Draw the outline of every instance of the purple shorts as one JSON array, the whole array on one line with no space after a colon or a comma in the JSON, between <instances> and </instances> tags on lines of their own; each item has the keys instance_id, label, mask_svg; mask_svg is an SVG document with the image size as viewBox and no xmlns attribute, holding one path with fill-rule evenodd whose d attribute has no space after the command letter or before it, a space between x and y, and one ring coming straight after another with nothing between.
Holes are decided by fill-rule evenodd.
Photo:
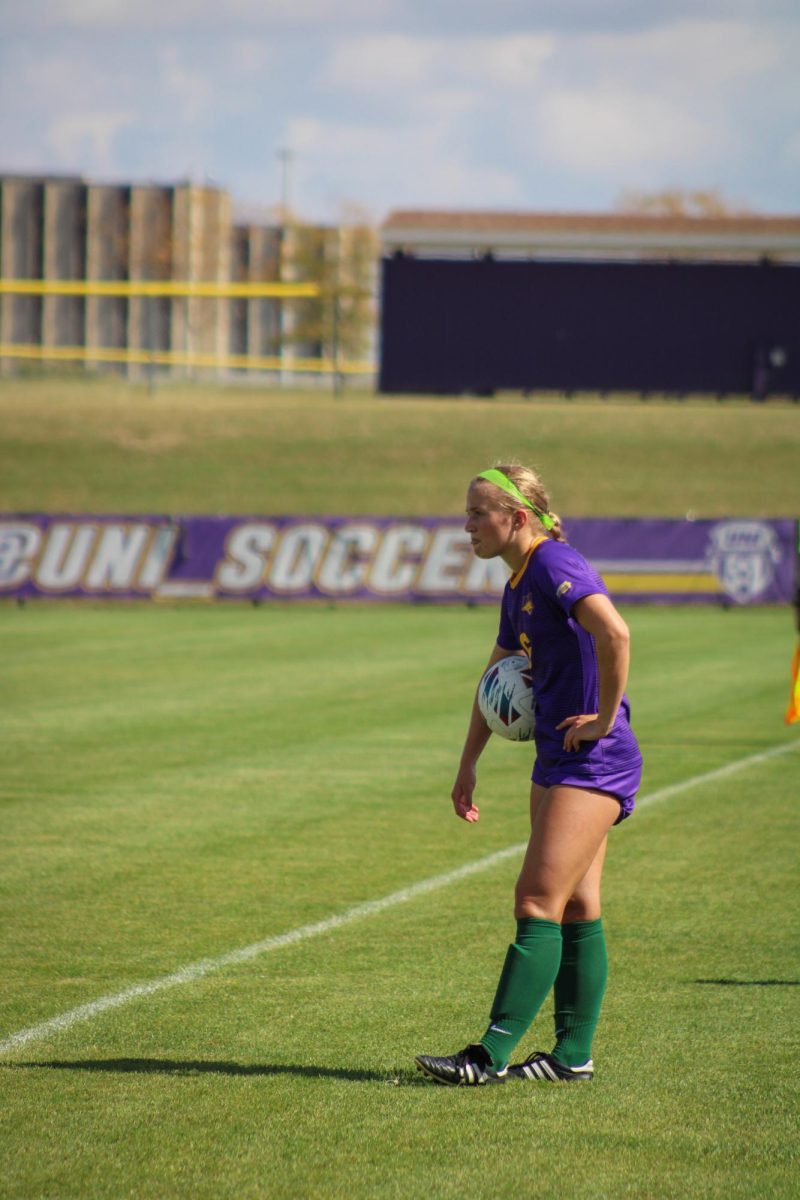
<instances>
[{"instance_id":1,"label":"purple shorts","mask_svg":"<svg viewBox=\"0 0 800 1200\"><path fill-rule=\"evenodd\" d=\"M594 746L589 753L566 753L554 754L542 749L537 756L532 773L532 782L544 788L563 785L602 791L612 794L620 803L620 813L615 825L632 814L635 804L635 796L641 783L642 760L640 755L621 759L612 754L603 754L600 747Z\"/></svg>"}]
</instances>

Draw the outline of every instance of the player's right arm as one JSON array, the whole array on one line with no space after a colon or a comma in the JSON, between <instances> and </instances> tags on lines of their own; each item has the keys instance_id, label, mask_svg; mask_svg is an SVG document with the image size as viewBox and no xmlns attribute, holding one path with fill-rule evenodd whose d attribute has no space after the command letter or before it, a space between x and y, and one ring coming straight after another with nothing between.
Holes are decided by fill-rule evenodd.
<instances>
[{"instance_id":1,"label":"player's right arm","mask_svg":"<svg viewBox=\"0 0 800 1200\"><path fill-rule=\"evenodd\" d=\"M477 689L473 702L469 725L451 797L456 815L470 823L479 820L479 808L472 802L477 779L477 762L489 739L491 732L482 715L478 704ZM488 661L481 674L481 678L491 666L502 659L519 653L519 650L507 650L495 643Z\"/></svg>"}]
</instances>

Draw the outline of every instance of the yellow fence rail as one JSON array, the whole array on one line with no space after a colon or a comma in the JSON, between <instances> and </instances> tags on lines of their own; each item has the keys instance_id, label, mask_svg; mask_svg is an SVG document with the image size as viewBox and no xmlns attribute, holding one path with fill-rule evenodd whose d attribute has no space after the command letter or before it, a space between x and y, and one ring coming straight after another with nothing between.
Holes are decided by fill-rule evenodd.
<instances>
[{"instance_id":1,"label":"yellow fence rail","mask_svg":"<svg viewBox=\"0 0 800 1200\"><path fill-rule=\"evenodd\" d=\"M196 352L98 347L66 346L49 346L0 343L0 359L9 358L38 361L109 363L116 363L158 366L177 366L242 370L258 370L316 374L371 375L376 369L373 363L363 361L334 363L332 359L227 354L223 355Z\"/></svg>"},{"instance_id":2,"label":"yellow fence rail","mask_svg":"<svg viewBox=\"0 0 800 1200\"><path fill-rule=\"evenodd\" d=\"M44 296L153 297L191 297L255 299L264 298L316 298L322 293L319 284L304 282L201 282L179 281L121 281L0 279L0 294Z\"/></svg>"},{"instance_id":3,"label":"yellow fence rail","mask_svg":"<svg viewBox=\"0 0 800 1200\"><path fill-rule=\"evenodd\" d=\"M294 357L288 354L268 356L210 353L192 350L152 350L145 348L90 346L63 346L15 343L0 343L0 359L85 363L112 363L157 366L346 375L370 375L375 373L375 364L366 361L346 362L326 358ZM71 297L123 297L242 299L313 299L323 294L320 285L312 282L269 282L143 281L0 279L0 295Z\"/></svg>"}]
</instances>

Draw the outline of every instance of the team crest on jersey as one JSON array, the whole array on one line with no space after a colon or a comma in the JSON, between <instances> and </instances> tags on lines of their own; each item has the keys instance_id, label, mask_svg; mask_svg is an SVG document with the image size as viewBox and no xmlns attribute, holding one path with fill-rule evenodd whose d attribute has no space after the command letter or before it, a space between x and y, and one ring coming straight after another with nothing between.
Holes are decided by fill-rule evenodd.
<instances>
[{"instance_id":1,"label":"team crest on jersey","mask_svg":"<svg viewBox=\"0 0 800 1200\"><path fill-rule=\"evenodd\" d=\"M523 602L521 608L524 613L531 614L533 611L534 607L531 594L529 594L524 597Z\"/></svg>"},{"instance_id":2,"label":"team crest on jersey","mask_svg":"<svg viewBox=\"0 0 800 1200\"><path fill-rule=\"evenodd\" d=\"M572 583L569 581L563 581L557 588L556 594L559 598L565 595L572 587Z\"/></svg>"}]
</instances>

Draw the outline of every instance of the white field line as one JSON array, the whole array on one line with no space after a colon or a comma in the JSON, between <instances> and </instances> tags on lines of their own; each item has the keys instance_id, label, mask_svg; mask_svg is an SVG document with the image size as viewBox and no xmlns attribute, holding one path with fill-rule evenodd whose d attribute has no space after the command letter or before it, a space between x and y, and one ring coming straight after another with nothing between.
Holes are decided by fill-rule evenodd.
<instances>
[{"instance_id":1,"label":"white field line","mask_svg":"<svg viewBox=\"0 0 800 1200\"><path fill-rule=\"evenodd\" d=\"M370 916L488 869L507 858L517 856L524 851L526 843L522 842L500 850L448 872L423 880L378 899L365 902L318 922L308 924L210 959L204 959L180 968L172 973L97 999L12 1034L0 1041L0 1053L8 1052L33 1041L91 1019L108 1010L177 985L189 983L225 968L332 931L359 919ZM763 752L748 756L716 769L655 791L638 800L636 808L642 808L780 756L800 746L799 739Z\"/></svg>"}]
</instances>

